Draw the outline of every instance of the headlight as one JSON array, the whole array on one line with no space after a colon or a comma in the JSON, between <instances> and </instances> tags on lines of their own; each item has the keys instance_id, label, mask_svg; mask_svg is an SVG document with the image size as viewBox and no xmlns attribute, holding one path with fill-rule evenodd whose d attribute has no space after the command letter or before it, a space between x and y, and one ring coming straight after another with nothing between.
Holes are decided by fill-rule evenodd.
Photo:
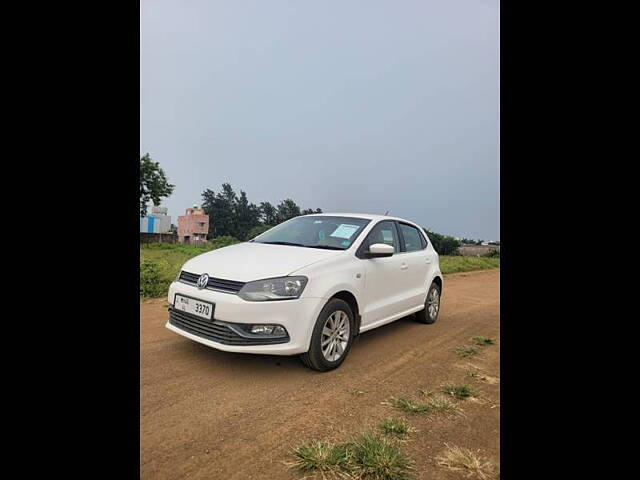
<instances>
[{"instance_id":1,"label":"headlight","mask_svg":"<svg viewBox=\"0 0 640 480\"><path fill-rule=\"evenodd\" d=\"M292 276L288 277L282 277L262 280L246 283L238 293L241 298L248 301L267 301L293 299L299 298L307 283L308 279L302 276Z\"/></svg>"}]
</instances>

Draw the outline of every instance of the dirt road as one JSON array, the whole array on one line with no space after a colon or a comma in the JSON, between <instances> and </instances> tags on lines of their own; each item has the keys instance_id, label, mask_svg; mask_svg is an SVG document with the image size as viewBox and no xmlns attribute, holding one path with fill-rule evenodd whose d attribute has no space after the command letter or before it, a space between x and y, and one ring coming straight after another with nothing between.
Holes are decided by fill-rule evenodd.
<instances>
[{"instance_id":1,"label":"dirt road","mask_svg":"<svg viewBox=\"0 0 640 480\"><path fill-rule=\"evenodd\" d=\"M322 374L305 369L297 357L284 357L225 353L191 341L164 328L167 318L166 302L161 300L141 301L141 478L146 479L298 479L304 475L286 467L291 447L310 440L343 440L390 417L403 418L416 430L402 447L414 460L418 479L453 479L461 476L438 465L434 458L443 450L445 442L474 450L495 463L499 463L499 269L446 275L440 318L434 325L421 325L408 317L359 336L344 364L337 370ZM450 418L404 414L386 402L393 397L420 398L419 389L437 389L445 383L466 384L480 392L480 398L457 402L465 416ZM460 358L455 351L455 347L471 344L470 337L478 335L494 338L496 345L480 347L481 353L470 358ZM487 377L484 381L468 376L471 369Z\"/></svg>"}]
</instances>

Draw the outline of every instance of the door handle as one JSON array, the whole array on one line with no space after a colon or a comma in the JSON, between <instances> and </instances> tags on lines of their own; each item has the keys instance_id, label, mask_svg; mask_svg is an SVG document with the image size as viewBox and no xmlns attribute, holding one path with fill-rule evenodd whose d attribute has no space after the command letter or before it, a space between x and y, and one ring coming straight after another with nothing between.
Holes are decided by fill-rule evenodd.
<instances>
[{"instance_id":1,"label":"door handle","mask_svg":"<svg viewBox=\"0 0 640 480\"><path fill-rule=\"evenodd\" d=\"M408 265L406 263L402 263L400 268L401 270L405 270L408 269Z\"/></svg>"},{"instance_id":2,"label":"door handle","mask_svg":"<svg viewBox=\"0 0 640 480\"><path fill-rule=\"evenodd\" d=\"M432 259L429 257L426 258L426 263L431 263Z\"/></svg>"}]
</instances>

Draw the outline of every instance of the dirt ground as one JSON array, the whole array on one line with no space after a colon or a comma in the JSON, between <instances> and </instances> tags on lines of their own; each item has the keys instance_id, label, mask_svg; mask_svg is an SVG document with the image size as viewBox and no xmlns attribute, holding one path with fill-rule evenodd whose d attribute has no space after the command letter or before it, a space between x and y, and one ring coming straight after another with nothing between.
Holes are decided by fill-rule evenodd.
<instances>
[{"instance_id":1,"label":"dirt ground","mask_svg":"<svg viewBox=\"0 0 640 480\"><path fill-rule=\"evenodd\" d=\"M497 269L446 275L440 317L434 325L420 325L410 316L358 336L349 355L342 367L327 373L318 373L305 368L297 357L286 357L225 353L191 341L164 328L167 318L166 302L161 300L141 301L141 362L140 366L141 396L141 479L300 479L304 474L286 467L291 447L310 440L345 440L351 435L368 428L374 429L384 418L402 418L416 430L401 446L415 462L417 478L430 480L462 478L461 472L452 472L437 464L435 457L443 451L445 443L468 448L499 465L499 293L500 271ZM404 397L420 400L420 389L436 390L447 383L468 385L480 393L479 398L456 402L465 415L451 418L404 414L387 402L394 397ZM494 338L496 344L479 348L481 353L470 358L459 358L455 347L472 344L470 338L478 335ZM468 376L469 369L488 377L484 381Z\"/></svg>"}]
</instances>

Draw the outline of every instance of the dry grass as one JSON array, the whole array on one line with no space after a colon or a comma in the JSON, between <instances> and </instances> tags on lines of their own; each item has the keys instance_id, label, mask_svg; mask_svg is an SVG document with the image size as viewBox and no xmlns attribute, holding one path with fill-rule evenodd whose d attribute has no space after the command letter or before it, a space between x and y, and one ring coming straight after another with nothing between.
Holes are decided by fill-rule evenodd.
<instances>
[{"instance_id":1,"label":"dry grass","mask_svg":"<svg viewBox=\"0 0 640 480\"><path fill-rule=\"evenodd\" d=\"M438 396L434 397L430 397L424 402L417 402L404 398L393 399L391 404L404 412L411 414L442 414L446 416L453 416L462 415L462 410L447 398L443 396Z\"/></svg>"},{"instance_id":2,"label":"dry grass","mask_svg":"<svg viewBox=\"0 0 640 480\"><path fill-rule=\"evenodd\" d=\"M364 432L355 436L351 441L344 443L312 442L295 448L292 452L295 461L287 464L291 467L305 472L318 473L324 478L332 478L378 480L408 480L415 477L413 469L413 461L400 450L398 446L379 435L371 432Z\"/></svg>"},{"instance_id":3,"label":"dry grass","mask_svg":"<svg viewBox=\"0 0 640 480\"><path fill-rule=\"evenodd\" d=\"M444 385L441 390L444 393L453 397L458 400L465 400L468 398L477 396L476 392L466 385Z\"/></svg>"},{"instance_id":4,"label":"dry grass","mask_svg":"<svg viewBox=\"0 0 640 480\"><path fill-rule=\"evenodd\" d=\"M436 458L438 464L451 470L463 472L465 477L475 477L481 480L486 480L495 478L497 473L497 468L493 463L485 459L468 449L456 446L452 446L445 444L446 449L440 456Z\"/></svg>"},{"instance_id":5,"label":"dry grass","mask_svg":"<svg viewBox=\"0 0 640 480\"><path fill-rule=\"evenodd\" d=\"M466 346L461 346L456 348L456 352L459 357L466 358L474 356L480 353L480 352L477 348L473 346L465 345Z\"/></svg>"},{"instance_id":6,"label":"dry grass","mask_svg":"<svg viewBox=\"0 0 640 480\"><path fill-rule=\"evenodd\" d=\"M413 431L403 420L399 419L391 419L391 418L383 421L379 426L380 430L385 434L394 436L401 439L405 437L411 431Z\"/></svg>"}]
</instances>

